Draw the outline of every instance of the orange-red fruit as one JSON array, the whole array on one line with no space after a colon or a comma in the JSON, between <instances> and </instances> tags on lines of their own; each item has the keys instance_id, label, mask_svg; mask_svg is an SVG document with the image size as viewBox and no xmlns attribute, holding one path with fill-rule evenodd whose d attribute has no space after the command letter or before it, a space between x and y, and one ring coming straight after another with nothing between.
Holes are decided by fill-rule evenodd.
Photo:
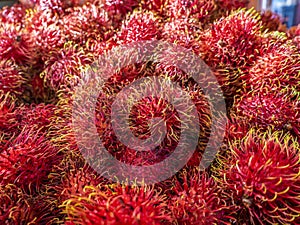
<instances>
[{"instance_id":1,"label":"orange-red fruit","mask_svg":"<svg viewBox=\"0 0 300 225\"><path fill-rule=\"evenodd\" d=\"M295 224L294 221L299 216L300 210L300 198L299 194L300 188L299 145L296 140L284 132L259 134L250 131L247 137L239 141L231 142L227 155L220 158L221 166L218 172L220 177L219 181L222 186L224 191L232 194L232 203L239 208L238 212L240 224Z\"/></svg>"},{"instance_id":2,"label":"orange-red fruit","mask_svg":"<svg viewBox=\"0 0 300 225\"><path fill-rule=\"evenodd\" d=\"M288 131L298 136L300 131L300 117L299 113L300 101L292 101L289 96L285 96L280 94L268 93L268 89L262 89L253 93L245 93L241 98L236 100L233 106L231 116L239 121L246 121L253 127L259 128L265 130L268 128L275 130L283 130Z\"/></svg>"},{"instance_id":3,"label":"orange-red fruit","mask_svg":"<svg viewBox=\"0 0 300 225\"><path fill-rule=\"evenodd\" d=\"M261 23L259 20L259 14L252 10L246 10L242 9L233 12L227 17L222 18L215 22L209 29L205 30L200 37L201 43L201 53L200 55L208 65L217 68L221 66L234 67L246 67L253 64L256 59L261 47L261 42L260 31Z\"/></svg>"},{"instance_id":4,"label":"orange-red fruit","mask_svg":"<svg viewBox=\"0 0 300 225\"><path fill-rule=\"evenodd\" d=\"M32 190L39 189L40 185L46 180L49 173L53 165L59 162L58 150L52 146L50 142L46 140L46 139L43 133L29 130L31 129L27 128L28 130L24 130L18 135L16 137L12 137L1 151L0 156L0 184L4 185L12 183L17 185L25 190Z\"/></svg>"},{"instance_id":5,"label":"orange-red fruit","mask_svg":"<svg viewBox=\"0 0 300 225\"><path fill-rule=\"evenodd\" d=\"M205 225L218 224L231 224L234 220L233 213L234 215L234 208L229 205L229 196L218 186L216 182L205 173L201 173L199 169L193 168L194 169L181 171L178 178L174 181L172 189L174 191L174 195L169 203L170 207L175 218L176 224L189 225L196 225L201 224Z\"/></svg>"},{"instance_id":6,"label":"orange-red fruit","mask_svg":"<svg viewBox=\"0 0 300 225\"><path fill-rule=\"evenodd\" d=\"M67 214L67 218L65 224L72 225L70 224L101 225L114 224L125 225L129 224L134 225L149 225L170 224L171 220L170 212L165 197L156 192L153 188L143 186L141 187L120 186L122 185L114 185L106 186L106 190L100 187L94 188L90 187L85 190L91 192L88 197L75 197L65 202L63 206Z\"/></svg>"}]
</instances>

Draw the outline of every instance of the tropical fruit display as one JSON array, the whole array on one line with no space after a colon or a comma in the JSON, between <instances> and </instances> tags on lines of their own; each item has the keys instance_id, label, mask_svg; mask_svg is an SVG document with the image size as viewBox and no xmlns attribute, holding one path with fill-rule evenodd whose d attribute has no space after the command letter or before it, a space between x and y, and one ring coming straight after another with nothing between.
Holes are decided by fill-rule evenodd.
<instances>
[{"instance_id":1,"label":"tropical fruit display","mask_svg":"<svg viewBox=\"0 0 300 225\"><path fill-rule=\"evenodd\" d=\"M151 0L22 0L0 10L0 225L49 225L53 224L80 225L196 225L229 224L246 225L300 224L300 25L288 30L279 16L269 11L260 12L248 7L248 0Z\"/></svg>"}]
</instances>

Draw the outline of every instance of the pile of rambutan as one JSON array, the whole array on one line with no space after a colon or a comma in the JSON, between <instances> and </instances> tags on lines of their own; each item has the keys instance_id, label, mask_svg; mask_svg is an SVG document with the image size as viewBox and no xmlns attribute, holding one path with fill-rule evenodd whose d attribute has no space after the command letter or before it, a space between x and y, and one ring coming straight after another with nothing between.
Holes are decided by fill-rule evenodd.
<instances>
[{"instance_id":1,"label":"pile of rambutan","mask_svg":"<svg viewBox=\"0 0 300 225\"><path fill-rule=\"evenodd\" d=\"M246 225L300 224L300 25L288 31L279 16L269 11L261 12L247 8L249 0L127 0L20 0L12 6L3 7L0 11L0 224L15 225L49 225L53 224L82 225L196 225L229 224ZM216 154L207 168L199 167L205 148L211 137L213 118L210 101L219 99L209 99L196 80L175 65L170 65L163 61L179 55L166 52L161 62L149 61L127 65L109 76L104 83L102 93L98 95L93 122L107 152L120 162L137 167L150 166L165 160L180 146L179 141L188 142L196 138L198 143L184 166L167 179L154 183L143 183L130 176L126 182L118 182L99 172L85 158L100 156L94 152L82 152L80 147L86 143L79 143L73 125L74 102L76 89L97 60L112 50L125 45L135 44L142 41L160 41L185 48L208 65L222 92L227 111L223 113L227 123L216 122L222 141L221 146L214 146ZM162 130L156 124L148 125L158 117L164 120L166 125L165 136L156 147L137 151L126 145L118 138L110 118L113 102L123 89L142 78L158 77L177 84L189 96L197 111L199 131L199 137L188 137L180 141L184 124L180 117L180 113L168 100L158 96L143 96L135 90L129 100L139 99L131 109L129 117L129 130L135 138L143 141ZM175 165L153 171L152 177L158 176ZM83 112L90 99L84 99L78 110ZM126 174L121 167L114 176ZM87 124L82 124L82 132L87 132ZM89 146L93 146L95 140L87 139ZM94 163L107 163L101 157ZM149 82L143 82L147 89ZM117 115L122 116L122 110Z\"/></svg>"}]
</instances>

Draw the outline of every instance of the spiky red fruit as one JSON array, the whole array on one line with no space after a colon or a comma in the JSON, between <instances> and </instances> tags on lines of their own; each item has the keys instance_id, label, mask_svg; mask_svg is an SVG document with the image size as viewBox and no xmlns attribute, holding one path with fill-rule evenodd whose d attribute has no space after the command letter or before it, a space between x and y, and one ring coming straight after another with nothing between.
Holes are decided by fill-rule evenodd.
<instances>
[{"instance_id":1,"label":"spiky red fruit","mask_svg":"<svg viewBox=\"0 0 300 225\"><path fill-rule=\"evenodd\" d=\"M125 1L119 0L104 0L104 9L109 13L110 17L112 17L114 21L118 21L123 20L125 15L130 12L137 6L138 6L139 2L138 0L129 0Z\"/></svg>"},{"instance_id":2,"label":"spiky red fruit","mask_svg":"<svg viewBox=\"0 0 300 225\"><path fill-rule=\"evenodd\" d=\"M23 127L27 127L31 129L37 130L45 132L50 128L50 125L55 114L55 110L58 108L55 105L49 104L46 105L42 103L40 104L32 104L29 106L24 106L20 107L17 109L17 113L18 125L22 131Z\"/></svg>"},{"instance_id":3,"label":"spiky red fruit","mask_svg":"<svg viewBox=\"0 0 300 225\"><path fill-rule=\"evenodd\" d=\"M23 85L25 84L26 80L24 74L21 70L19 66L13 61L9 60L0 60L0 90L4 92L8 92L13 95L17 95L17 96L21 94L23 89Z\"/></svg>"},{"instance_id":4,"label":"spiky red fruit","mask_svg":"<svg viewBox=\"0 0 300 225\"><path fill-rule=\"evenodd\" d=\"M109 18L107 12L104 10L102 5L98 5L89 3L87 3L80 7L75 7L68 10L67 9L68 13L63 16L61 20L62 28L64 34L69 41L73 41L80 44L84 45L86 41L90 39L94 39L102 41L106 41L113 34L111 30L113 28L112 23Z\"/></svg>"},{"instance_id":5,"label":"spiky red fruit","mask_svg":"<svg viewBox=\"0 0 300 225\"><path fill-rule=\"evenodd\" d=\"M171 220L170 212L167 207L166 198L158 193L152 188L146 187L133 187L116 185L111 187L106 187L106 190L100 187L96 188L86 188L86 190L91 192L88 197L75 197L65 202L63 206L67 215L65 224L71 225L76 224L81 224L90 225L95 224L99 225L112 224L130 224L135 225L142 224L149 225L170 224Z\"/></svg>"},{"instance_id":6,"label":"spiky red fruit","mask_svg":"<svg viewBox=\"0 0 300 225\"><path fill-rule=\"evenodd\" d=\"M172 212L176 220L176 224L189 225L204 224L202 225L219 224L231 224L234 220L234 208L229 203L229 197L216 183L213 178L209 178L206 173L201 173L198 169L194 168L191 170L184 170L180 172L179 178L176 179L172 188L174 195L169 203Z\"/></svg>"},{"instance_id":7,"label":"spiky red fruit","mask_svg":"<svg viewBox=\"0 0 300 225\"><path fill-rule=\"evenodd\" d=\"M155 40L160 39L161 36L159 24L160 24L160 19L151 12L135 11L125 20L124 19L119 36L119 38L122 42L127 43L138 41L147 40Z\"/></svg>"},{"instance_id":8,"label":"spiky red fruit","mask_svg":"<svg viewBox=\"0 0 300 225\"><path fill-rule=\"evenodd\" d=\"M232 142L228 150L228 154L220 160L222 164L218 172L220 178L219 181L225 191L231 194L233 202L238 208L239 219L238 220L239 224L247 223L256 224L294 224L293 221L299 216L300 208L300 199L299 194L300 188L299 145L295 139L288 135L281 132L278 133L259 135L251 131L246 138L240 141Z\"/></svg>"},{"instance_id":9,"label":"spiky red fruit","mask_svg":"<svg viewBox=\"0 0 300 225\"><path fill-rule=\"evenodd\" d=\"M0 221L4 224L10 225L21 224L30 224L34 225L43 224L48 225L53 224L53 215L51 215L51 203L47 201L47 197L43 196L35 196L26 194L23 190L15 185L9 184L5 186L0 185L0 202L1 206L0 211Z\"/></svg>"},{"instance_id":10,"label":"spiky red fruit","mask_svg":"<svg viewBox=\"0 0 300 225\"><path fill-rule=\"evenodd\" d=\"M283 130L291 132L296 135L299 135L300 129L300 117L299 113L300 101L292 101L289 96L279 95L281 94L268 93L268 90L263 89L259 92L244 94L241 98L236 100L233 106L232 113L232 117L242 121L246 121L253 127L264 129L271 128L275 130Z\"/></svg>"},{"instance_id":11,"label":"spiky red fruit","mask_svg":"<svg viewBox=\"0 0 300 225\"><path fill-rule=\"evenodd\" d=\"M81 78L81 73L85 71L85 66L92 62L91 59L92 59L90 55L85 53L83 49L77 45L71 42L67 42L62 49L59 49L51 54L51 56L45 63L45 70L41 73L41 77L43 78L46 85L50 87L56 91L64 87L74 88L77 84Z\"/></svg>"},{"instance_id":12,"label":"spiky red fruit","mask_svg":"<svg viewBox=\"0 0 300 225\"><path fill-rule=\"evenodd\" d=\"M198 50L199 46L197 45L199 45L197 41L195 41L199 36L201 32L201 25L199 25L199 23L191 21L184 19L172 19L171 21L165 22L163 27L162 28L162 34L163 40L176 44L189 49L193 49L195 53L195 54L199 54Z\"/></svg>"},{"instance_id":13,"label":"spiky red fruit","mask_svg":"<svg viewBox=\"0 0 300 225\"><path fill-rule=\"evenodd\" d=\"M1 178L0 183L4 185L11 183L15 184L21 187L25 190L32 190L39 189L40 184L45 181L51 169L54 164L59 162L58 150L52 146L50 142L45 139L44 134L39 132L33 131L24 130L17 136L10 139L7 143L4 149L1 150L0 156L1 174Z\"/></svg>"},{"instance_id":14,"label":"spiky red fruit","mask_svg":"<svg viewBox=\"0 0 300 225\"><path fill-rule=\"evenodd\" d=\"M215 7L214 2L211 0L192 0L194 1L188 0L183 0L185 1L177 0L169 0L168 3L167 7L169 14L168 16L172 18L182 18L180 19L188 18L192 18L198 22L205 22L207 18L211 16L211 14Z\"/></svg>"},{"instance_id":15,"label":"spiky red fruit","mask_svg":"<svg viewBox=\"0 0 300 225\"><path fill-rule=\"evenodd\" d=\"M240 8L244 8L248 6L246 5L248 5L250 1L248 0L215 0L216 4L220 7L220 9L230 10L234 10Z\"/></svg>"},{"instance_id":16,"label":"spiky red fruit","mask_svg":"<svg viewBox=\"0 0 300 225\"><path fill-rule=\"evenodd\" d=\"M25 8L23 5L19 4L14 4L13 6L9 7L6 6L1 9L0 12L0 19L1 23L19 24L21 24L23 21L24 17L26 13Z\"/></svg>"},{"instance_id":17,"label":"spiky red fruit","mask_svg":"<svg viewBox=\"0 0 300 225\"><path fill-rule=\"evenodd\" d=\"M12 135L13 133L17 131L18 123L17 124L16 109L17 107L16 102L9 94L9 93L4 94L1 90L0 93L0 128L1 132Z\"/></svg>"},{"instance_id":18,"label":"spiky red fruit","mask_svg":"<svg viewBox=\"0 0 300 225\"><path fill-rule=\"evenodd\" d=\"M49 10L35 11L37 10L27 9L26 20L25 26L31 37L31 39L35 47L35 51L36 51L39 57L43 61L47 59L52 51L56 50L63 47L63 45L66 41L66 37L62 30L61 24L60 24L58 15Z\"/></svg>"},{"instance_id":19,"label":"spiky red fruit","mask_svg":"<svg viewBox=\"0 0 300 225\"><path fill-rule=\"evenodd\" d=\"M270 31L276 31L281 30L279 31L284 31L283 28L283 20L280 15L269 10L268 10L261 12L261 18L263 25L263 29Z\"/></svg>"},{"instance_id":20,"label":"spiky red fruit","mask_svg":"<svg viewBox=\"0 0 300 225\"><path fill-rule=\"evenodd\" d=\"M1 23L0 28L0 34L1 38L0 47L0 59L2 60L6 59L10 60L12 59L16 62L21 64L25 64L31 62L35 59L35 54L33 46L32 41L29 34L23 29L21 25L16 24L16 25Z\"/></svg>"},{"instance_id":21,"label":"spiky red fruit","mask_svg":"<svg viewBox=\"0 0 300 225\"><path fill-rule=\"evenodd\" d=\"M165 17L166 15L165 9L168 3L168 0L152 0L154 1L141 0L140 3L142 9L148 10L153 12L159 15L160 16Z\"/></svg>"},{"instance_id":22,"label":"spiky red fruit","mask_svg":"<svg viewBox=\"0 0 300 225\"><path fill-rule=\"evenodd\" d=\"M261 43L260 31L261 23L259 20L259 14L252 9L248 10L240 9L242 10L235 11L227 17L222 18L214 23L211 28L207 30L200 36L201 44L200 46L202 50L200 55L208 65L217 68L232 67L230 68L245 67L254 63L259 52L256 50L261 48Z\"/></svg>"},{"instance_id":23,"label":"spiky red fruit","mask_svg":"<svg viewBox=\"0 0 300 225\"><path fill-rule=\"evenodd\" d=\"M285 44L277 48L272 49L271 48L269 52L258 58L254 66L252 66L248 72L242 77L245 87L248 91L252 90L256 90L263 87L269 90L269 92L279 92L288 94L293 95L300 95L299 81L300 83L300 76L299 72L300 68L300 56L296 48L291 45Z\"/></svg>"}]
</instances>

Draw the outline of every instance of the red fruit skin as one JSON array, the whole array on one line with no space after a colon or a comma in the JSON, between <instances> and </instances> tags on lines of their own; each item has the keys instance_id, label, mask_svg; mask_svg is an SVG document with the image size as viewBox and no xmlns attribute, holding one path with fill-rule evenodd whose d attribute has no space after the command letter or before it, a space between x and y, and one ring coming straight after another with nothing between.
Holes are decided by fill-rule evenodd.
<instances>
[{"instance_id":1,"label":"red fruit skin","mask_svg":"<svg viewBox=\"0 0 300 225\"><path fill-rule=\"evenodd\" d=\"M0 34L1 38L0 47L0 59L3 60L13 60L17 63L19 64L23 64L32 63L36 56L34 50L30 36L24 29L22 29L21 25L16 25L1 23L0 26Z\"/></svg>"},{"instance_id":2,"label":"red fruit skin","mask_svg":"<svg viewBox=\"0 0 300 225\"><path fill-rule=\"evenodd\" d=\"M253 93L247 93L243 95L240 99L236 99L231 112L231 116L239 121L247 121L252 127L259 128L263 130L269 129L276 130L283 130L299 137L300 125L299 109L300 105L299 101L292 101L288 96L284 96L279 94L269 93L263 89Z\"/></svg>"},{"instance_id":3,"label":"red fruit skin","mask_svg":"<svg viewBox=\"0 0 300 225\"><path fill-rule=\"evenodd\" d=\"M114 23L118 23L124 19L126 14L130 12L137 6L138 6L139 2L138 0L129 0L125 1L117 0L104 0L104 8L108 13L114 22Z\"/></svg>"},{"instance_id":4,"label":"red fruit skin","mask_svg":"<svg viewBox=\"0 0 300 225\"><path fill-rule=\"evenodd\" d=\"M199 43L195 40L198 38L202 31L201 26L199 23L185 19L173 19L169 21L168 21L163 24L162 31L162 40L170 42L179 45L188 49L192 49L193 50L195 54L199 54Z\"/></svg>"},{"instance_id":5,"label":"red fruit skin","mask_svg":"<svg viewBox=\"0 0 300 225\"><path fill-rule=\"evenodd\" d=\"M127 43L146 40L157 40L161 38L160 25L161 21L159 17L157 17L154 13L150 12L139 11L135 11L127 17L123 22L121 28L120 33L118 38L120 39L121 43Z\"/></svg>"},{"instance_id":6,"label":"red fruit skin","mask_svg":"<svg viewBox=\"0 0 300 225\"><path fill-rule=\"evenodd\" d=\"M17 131L17 127L18 125L16 115L16 102L13 98L9 93L4 94L1 90L0 92L0 131L9 136L13 134L13 133Z\"/></svg>"},{"instance_id":7,"label":"red fruit skin","mask_svg":"<svg viewBox=\"0 0 300 225\"><path fill-rule=\"evenodd\" d=\"M299 200L300 183L299 174L300 170L299 165L299 143L289 135L283 132L273 133L269 132L262 134L258 134L252 130L244 139L235 142L231 142L227 154L219 158L221 167L218 170L219 182L225 192L232 194L232 202L239 208L237 212L239 216L238 220L240 224L296 224L293 222L299 215L300 208Z\"/></svg>"},{"instance_id":8,"label":"red fruit skin","mask_svg":"<svg viewBox=\"0 0 300 225\"><path fill-rule=\"evenodd\" d=\"M47 9L39 11L32 9L27 9L25 28L28 32L33 43L35 48L35 52L37 53L40 60L38 66L39 67L51 56L51 52L63 47L64 43L65 43L67 38L62 30L61 22L59 20L59 16L51 10Z\"/></svg>"},{"instance_id":9,"label":"red fruit skin","mask_svg":"<svg viewBox=\"0 0 300 225\"><path fill-rule=\"evenodd\" d=\"M56 91L57 91L63 88L69 88L73 89L77 85L81 78L82 73L85 71L85 67L92 62L92 56L84 52L84 49L75 44L71 42L67 42L63 48L52 52L51 57L49 57L45 63L45 70L39 75L44 79L44 83L49 87Z\"/></svg>"},{"instance_id":10,"label":"red fruit skin","mask_svg":"<svg viewBox=\"0 0 300 225\"><path fill-rule=\"evenodd\" d=\"M0 90L5 93L10 93L11 95L18 96L22 93L24 87L22 86L26 83L26 79L24 75L24 71L23 73L20 68L14 61L10 60L1 60L0 63Z\"/></svg>"},{"instance_id":11,"label":"red fruit skin","mask_svg":"<svg viewBox=\"0 0 300 225\"><path fill-rule=\"evenodd\" d=\"M40 103L42 104L32 104L28 106L24 106L18 107L17 111L18 125L21 132L24 127L27 127L33 130L39 131L46 132L51 128L50 125L55 115L55 110L57 109L56 105Z\"/></svg>"},{"instance_id":12,"label":"red fruit skin","mask_svg":"<svg viewBox=\"0 0 300 225\"><path fill-rule=\"evenodd\" d=\"M4 6L0 11L0 19L1 23L20 24L22 24L26 13L26 8L21 4L20 4L17 3L12 6Z\"/></svg>"},{"instance_id":13,"label":"red fruit skin","mask_svg":"<svg viewBox=\"0 0 300 225\"><path fill-rule=\"evenodd\" d=\"M58 149L54 148L48 140L43 136L45 134L34 131L26 130L24 129L20 134L15 137L12 137L7 144L0 154L0 161L1 169L0 173L1 177L0 183L1 185L14 184L29 192L38 190L41 184L46 180L49 173L53 165L59 162L60 158L58 154Z\"/></svg>"},{"instance_id":14,"label":"red fruit skin","mask_svg":"<svg viewBox=\"0 0 300 225\"><path fill-rule=\"evenodd\" d=\"M283 20L280 15L269 10L268 10L261 12L261 18L264 28L265 29L269 31L278 31L278 30L283 28Z\"/></svg>"},{"instance_id":15,"label":"red fruit skin","mask_svg":"<svg viewBox=\"0 0 300 225\"><path fill-rule=\"evenodd\" d=\"M248 0L215 0L216 4L218 5L220 9L224 9L229 11L231 10L235 10L239 8L244 8L248 6L246 5L248 5L250 1Z\"/></svg>"},{"instance_id":16,"label":"red fruit skin","mask_svg":"<svg viewBox=\"0 0 300 225\"><path fill-rule=\"evenodd\" d=\"M88 2L81 6L68 9L66 14L62 18L60 22L62 27L63 33L66 36L67 40L83 45L85 45L87 40L91 39L95 39L99 41L105 41L109 39L113 34L113 25L108 13L104 9L102 5L93 4Z\"/></svg>"},{"instance_id":17,"label":"red fruit skin","mask_svg":"<svg viewBox=\"0 0 300 225\"><path fill-rule=\"evenodd\" d=\"M0 185L0 201L1 207L0 212L0 221L4 224L12 225L19 224L30 224L35 225L42 224L49 225L54 224L53 215L51 215L52 207L52 203L48 201L47 196L39 195L36 196L27 194L20 188L12 184L5 185L7 186Z\"/></svg>"},{"instance_id":18,"label":"red fruit skin","mask_svg":"<svg viewBox=\"0 0 300 225\"><path fill-rule=\"evenodd\" d=\"M179 172L178 178L173 181L173 187L171 188L174 193L169 202L169 206L175 218L176 224L189 225L196 225L201 224L205 225L214 224L231 224L234 220L234 207L230 206L229 201L230 200L229 195L226 195L213 179L208 176L205 172L201 172L196 168L190 168Z\"/></svg>"},{"instance_id":19,"label":"red fruit skin","mask_svg":"<svg viewBox=\"0 0 300 225\"><path fill-rule=\"evenodd\" d=\"M158 15L162 17L166 17L166 12L165 8L167 7L169 0L152 0L154 1L141 0L140 3L140 7L145 10L151 11Z\"/></svg>"},{"instance_id":20,"label":"red fruit skin","mask_svg":"<svg viewBox=\"0 0 300 225\"><path fill-rule=\"evenodd\" d=\"M279 47L270 47L265 54L258 58L256 62L241 78L243 80L243 84L247 91L256 90L264 88L269 91L267 92L284 93L292 96L299 95L300 91L299 84L300 80L300 76L299 72L300 68L300 56L296 48L287 42L286 44L283 44Z\"/></svg>"},{"instance_id":21,"label":"red fruit skin","mask_svg":"<svg viewBox=\"0 0 300 225\"><path fill-rule=\"evenodd\" d=\"M65 224L83 224L90 225L94 224L99 225L113 224L128 225L130 224L135 225L141 224L146 225L171 224L171 220L170 211L168 210L165 196L162 196L151 187L136 187L122 186L117 184L115 185L107 186L105 191L100 187L95 188L89 187L91 192L88 198L75 197L67 201L63 205L67 214L67 216Z\"/></svg>"},{"instance_id":22,"label":"red fruit skin","mask_svg":"<svg viewBox=\"0 0 300 225\"><path fill-rule=\"evenodd\" d=\"M241 9L237 11L232 12L228 17L224 17L213 23L211 27L203 32L199 38L201 51L200 56L208 65L214 68L237 68L246 68L254 63L259 53L262 43L260 33L261 22L259 20L259 14L252 9L248 10Z\"/></svg>"},{"instance_id":23,"label":"red fruit skin","mask_svg":"<svg viewBox=\"0 0 300 225\"><path fill-rule=\"evenodd\" d=\"M211 14L215 8L215 3L211 0L198 0L189 1L173 0L169 0L168 3L167 8L168 16L171 18L181 19L188 18L192 18L196 20L198 22L207 22L207 20L211 15Z\"/></svg>"}]
</instances>

